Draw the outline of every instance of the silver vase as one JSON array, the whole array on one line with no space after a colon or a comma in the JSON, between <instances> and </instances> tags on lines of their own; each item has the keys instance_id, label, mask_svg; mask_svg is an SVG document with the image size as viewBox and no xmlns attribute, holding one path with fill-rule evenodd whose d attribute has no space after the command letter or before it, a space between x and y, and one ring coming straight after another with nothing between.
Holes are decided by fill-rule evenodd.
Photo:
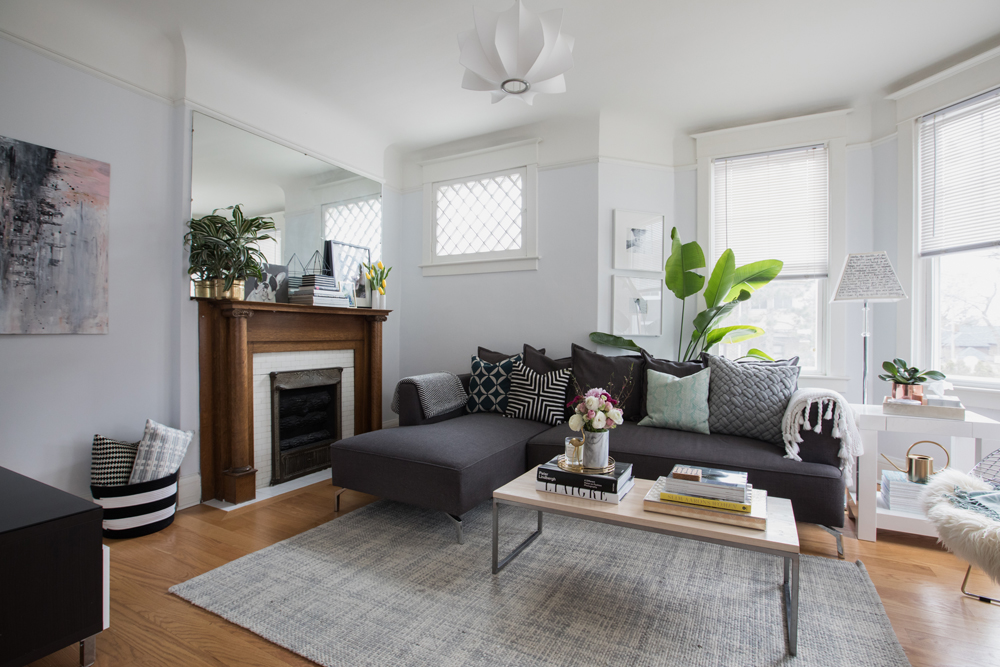
<instances>
[{"instance_id":1,"label":"silver vase","mask_svg":"<svg viewBox=\"0 0 1000 667\"><path fill-rule=\"evenodd\" d=\"M587 468L603 468L608 465L609 451L609 435L608 431L602 431L596 432L588 431L584 431L583 462L583 466Z\"/></svg>"}]
</instances>

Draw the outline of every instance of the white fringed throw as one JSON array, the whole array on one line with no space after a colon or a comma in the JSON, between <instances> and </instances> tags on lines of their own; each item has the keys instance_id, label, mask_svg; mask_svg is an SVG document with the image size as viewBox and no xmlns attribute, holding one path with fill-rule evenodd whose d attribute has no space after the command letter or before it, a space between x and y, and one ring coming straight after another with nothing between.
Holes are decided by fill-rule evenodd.
<instances>
[{"instance_id":1,"label":"white fringed throw","mask_svg":"<svg viewBox=\"0 0 1000 667\"><path fill-rule=\"evenodd\" d=\"M837 392L825 389L813 388L802 388L794 392L790 398L782 422L782 430L786 453L785 458L801 461L799 443L804 442L799 432L810 429L816 433L821 433L824 419L833 421L833 437L842 441L838 455L849 486L853 486L853 476L854 458L863 454L862 440L854 419L853 411L845 398ZM812 405L818 405L818 417L814 426L809 421Z\"/></svg>"}]
</instances>

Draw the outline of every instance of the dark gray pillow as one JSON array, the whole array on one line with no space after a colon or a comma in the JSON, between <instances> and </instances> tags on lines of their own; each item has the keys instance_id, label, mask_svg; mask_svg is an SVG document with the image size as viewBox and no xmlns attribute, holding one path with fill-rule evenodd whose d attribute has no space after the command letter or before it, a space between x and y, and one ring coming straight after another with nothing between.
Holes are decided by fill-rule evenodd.
<instances>
[{"instance_id":1,"label":"dark gray pillow","mask_svg":"<svg viewBox=\"0 0 1000 667\"><path fill-rule=\"evenodd\" d=\"M642 376L644 372L644 363L641 355L606 356L588 350L573 343L572 351L573 381L570 382L575 394L599 387L606 390L616 399L620 401L619 407L623 410L623 419L627 421L636 421L640 419L640 405L642 401Z\"/></svg>"},{"instance_id":2,"label":"dark gray pillow","mask_svg":"<svg viewBox=\"0 0 1000 667\"><path fill-rule=\"evenodd\" d=\"M493 364L498 364L511 357L516 356L516 354L507 354L498 352L479 346L477 352L477 356L484 361ZM546 349L542 348L539 352L544 355ZM526 349L529 347L525 343L524 348Z\"/></svg>"},{"instance_id":3,"label":"dark gray pillow","mask_svg":"<svg viewBox=\"0 0 1000 667\"><path fill-rule=\"evenodd\" d=\"M707 365L703 360L683 361L676 361L656 359L643 350L641 354L643 358L646 370L653 370L661 373L665 373L680 378L690 376L704 369ZM643 418L647 416L646 404L647 398L646 373L642 372L642 386L640 410L640 414Z\"/></svg>"},{"instance_id":4,"label":"dark gray pillow","mask_svg":"<svg viewBox=\"0 0 1000 667\"><path fill-rule=\"evenodd\" d=\"M545 355L545 349L537 350L530 345L524 344L523 361L524 365L539 375L543 375L554 371L572 368L572 356L558 359L551 359ZM577 395L571 378L567 385L564 404L572 400ZM564 420L568 420L574 410L567 406L565 410Z\"/></svg>"},{"instance_id":5,"label":"dark gray pillow","mask_svg":"<svg viewBox=\"0 0 1000 667\"><path fill-rule=\"evenodd\" d=\"M709 397L709 427L711 433L725 434L748 437L783 446L781 422L790 397L794 390L800 369L799 366L751 364L742 364L720 357L708 355L708 365L711 370Z\"/></svg>"}]
</instances>

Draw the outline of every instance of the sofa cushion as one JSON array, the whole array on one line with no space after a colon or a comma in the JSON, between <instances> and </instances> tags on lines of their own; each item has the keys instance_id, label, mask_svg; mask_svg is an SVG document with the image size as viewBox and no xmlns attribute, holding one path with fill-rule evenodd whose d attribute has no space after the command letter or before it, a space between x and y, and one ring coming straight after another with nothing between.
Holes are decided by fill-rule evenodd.
<instances>
[{"instance_id":1,"label":"sofa cushion","mask_svg":"<svg viewBox=\"0 0 1000 667\"><path fill-rule=\"evenodd\" d=\"M800 369L796 366L741 364L722 357L712 355L707 358L711 374L709 401L709 426L712 433L743 436L771 443L783 447L781 422L790 397L794 390Z\"/></svg>"},{"instance_id":2,"label":"sofa cushion","mask_svg":"<svg viewBox=\"0 0 1000 667\"><path fill-rule=\"evenodd\" d=\"M541 422L553 426L565 421L565 397L571 371L567 368L540 374L529 368L523 362L514 362L510 378L510 390L508 394L505 415L512 418L526 419Z\"/></svg>"},{"instance_id":3,"label":"sofa cushion","mask_svg":"<svg viewBox=\"0 0 1000 667\"><path fill-rule=\"evenodd\" d=\"M493 364L497 364L507 359L518 355L516 354L509 354L498 352L479 346L477 350L477 356L485 361ZM543 355L545 354L545 349L537 350L539 352ZM526 344L523 345L525 350L530 347Z\"/></svg>"},{"instance_id":4,"label":"sofa cushion","mask_svg":"<svg viewBox=\"0 0 1000 667\"><path fill-rule=\"evenodd\" d=\"M654 358L644 349L641 353L644 361L644 368L671 375L678 378L686 377L698 372L707 367L707 363L702 360L684 361L674 361ZM642 395L640 407L640 417L646 417L647 387L646 382L647 376L643 373Z\"/></svg>"},{"instance_id":5,"label":"sofa cushion","mask_svg":"<svg viewBox=\"0 0 1000 667\"><path fill-rule=\"evenodd\" d=\"M640 426L674 429L709 434L709 419L708 396L711 369L704 369L692 375L681 378L647 368L646 373L647 399L647 415L639 422Z\"/></svg>"},{"instance_id":6,"label":"sofa cushion","mask_svg":"<svg viewBox=\"0 0 1000 667\"><path fill-rule=\"evenodd\" d=\"M537 422L507 418L498 414L477 413L461 416L441 423L377 430L335 442L330 446L332 484L422 507L460 515L492 496L492 491L525 472L525 444L528 439L551 427Z\"/></svg>"},{"instance_id":7,"label":"sofa cushion","mask_svg":"<svg viewBox=\"0 0 1000 667\"><path fill-rule=\"evenodd\" d=\"M573 343L572 350L574 392L582 394L591 388L602 388L620 402L619 406L623 411L623 419L627 421L638 421L640 417L640 407L642 400L642 389L643 359L641 355L607 356L593 352Z\"/></svg>"},{"instance_id":8,"label":"sofa cushion","mask_svg":"<svg viewBox=\"0 0 1000 667\"><path fill-rule=\"evenodd\" d=\"M514 363L521 361L521 355L516 355L495 364L487 362L477 357L472 357L472 369L469 390L469 398L465 409L470 413L486 412L505 413L507 405L507 397L510 387L510 381L509 377Z\"/></svg>"},{"instance_id":9,"label":"sofa cushion","mask_svg":"<svg viewBox=\"0 0 1000 667\"><path fill-rule=\"evenodd\" d=\"M619 461L632 463L635 477L650 479L668 475L676 464L714 467L748 472L748 480L756 488L767 490L769 495L791 499L797 520L842 527L844 519L844 481L839 467L817 463L800 462L784 458L782 451L770 444L754 439L713 433L709 435L645 427L626 423L609 432L610 455ZM530 438L527 447L527 464L529 468L547 461L564 451L565 438L574 434L565 423ZM837 449L839 442L828 437L827 448Z\"/></svg>"}]
</instances>

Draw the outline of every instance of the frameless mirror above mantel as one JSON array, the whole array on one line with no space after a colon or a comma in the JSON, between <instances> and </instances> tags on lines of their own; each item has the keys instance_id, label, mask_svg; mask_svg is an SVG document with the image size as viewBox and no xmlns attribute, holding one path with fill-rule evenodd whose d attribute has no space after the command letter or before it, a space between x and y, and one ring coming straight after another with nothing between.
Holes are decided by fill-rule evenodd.
<instances>
[{"instance_id":1,"label":"frameless mirror above mantel","mask_svg":"<svg viewBox=\"0 0 1000 667\"><path fill-rule=\"evenodd\" d=\"M324 241L328 239L369 249L371 261L381 260L381 184L370 179L198 112L193 112L191 211L193 218L208 215L215 209L240 204L245 216L268 216L275 221L274 241L263 243L261 249L270 264L288 267L291 276L322 267L315 262L322 259ZM340 279L350 279L345 273Z\"/></svg>"}]
</instances>

